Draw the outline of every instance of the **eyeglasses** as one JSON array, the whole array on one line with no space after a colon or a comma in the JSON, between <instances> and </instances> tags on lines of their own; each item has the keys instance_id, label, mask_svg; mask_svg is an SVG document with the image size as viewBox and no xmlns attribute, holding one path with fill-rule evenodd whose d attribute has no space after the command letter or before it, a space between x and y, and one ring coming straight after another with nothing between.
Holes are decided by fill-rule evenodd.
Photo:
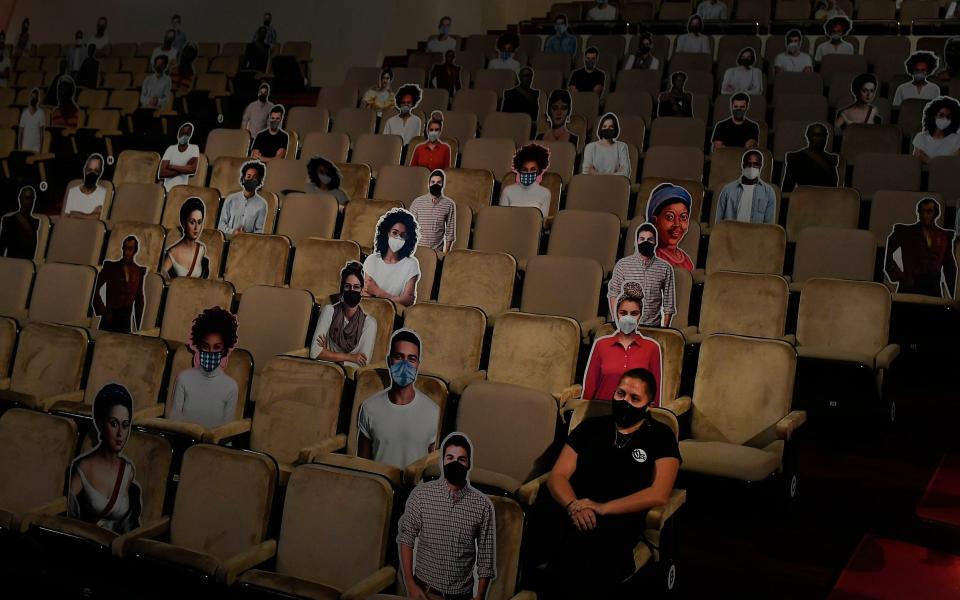
<instances>
[{"instance_id":1,"label":"eyeglasses","mask_svg":"<svg viewBox=\"0 0 960 600\"><path fill-rule=\"evenodd\" d=\"M344 284L343 287L342 291L362 291L363 287L362 284Z\"/></svg>"}]
</instances>

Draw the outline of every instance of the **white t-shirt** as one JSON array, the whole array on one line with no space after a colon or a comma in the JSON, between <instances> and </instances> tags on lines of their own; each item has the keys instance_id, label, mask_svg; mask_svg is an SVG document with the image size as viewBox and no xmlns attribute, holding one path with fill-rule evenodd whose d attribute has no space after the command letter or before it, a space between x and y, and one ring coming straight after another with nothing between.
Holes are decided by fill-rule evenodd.
<instances>
[{"instance_id":1,"label":"white t-shirt","mask_svg":"<svg viewBox=\"0 0 960 600\"><path fill-rule=\"evenodd\" d=\"M164 50L162 47L158 46L152 52L150 60L150 67L152 70L156 57L162 54L167 56L168 58L167 68L169 69L174 63L177 56L177 49L173 46L168 50Z\"/></svg>"},{"instance_id":2,"label":"white t-shirt","mask_svg":"<svg viewBox=\"0 0 960 600\"><path fill-rule=\"evenodd\" d=\"M727 6L723 1L712 3L708 0L703 0L697 7L696 11L703 21L716 20L723 20L727 18Z\"/></svg>"},{"instance_id":3,"label":"white t-shirt","mask_svg":"<svg viewBox=\"0 0 960 600\"><path fill-rule=\"evenodd\" d=\"M526 207L534 207L539 209L545 220L549 214L551 202L551 194L548 188L536 183L528 187L516 183L504 187L502 191L499 204L503 206Z\"/></svg>"},{"instance_id":4,"label":"white t-shirt","mask_svg":"<svg viewBox=\"0 0 960 600\"><path fill-rule=\"evenodd\" d=\"M39 152L42 144L42 135L41 130L45 123L45 115L43 109L38 107L32 115L29 108L24 109L21 114L19 125L22 131L22 144L20 149L28 151Z\"/></svg>"},{"instance_id":5,"label":"white t-shirt","mask_svg":"<svg viewBox=\"0 0 960 600\"><path fill-rule=\"evenodd\" d=\"M758 95L763 93L763 81L760 69L754 68L745 69L738 66L726 69L724 75L721 89L723 94L732 94L738 92L742 92L752 95Z\"/></svg>"},{"instance_id":6,"label":"white t-shirt","mask_svg":"<svg viewBox=\"0 0 960 600\"><path fill-rule=\"evenodd\" d=\"M604 7L594 6L587 12L586 19L592 21L606 21L615 20L617 15L617 11L616 7L608 3Z\"/></svg>"},{"instance_id":7,"label":"white t-shirt","mask_svg":"<svg viewBox=\"0 0 960 600\"><path fill-rule=\"evenodd\" d=\"M582 168L584 173L588 173L588 167L592 166L601 174L617 174L631 177L631 166L628 146L623 142L617 141L612 145L596 141L590 143L585 147Z\"/></svg>"},{"instance_id":8,"label":"white t-shirt","mask_svg":"<svg viewBox=\"0 0 960 600\"><path fill-rule=\"evenodd\" d=\"M926 131L922 131L915 136L912 143L914 147L924 152L928 157L932 158L942 156L949 156L957 154L960 149L960 134L955 132L940 139L935 139Z\"/></svg>"},{"instance_id":9,"label":"white t-shirt","mask_svg":"<svg viewBox=\"0 0 960 600\"><path fill-rule=\"evenodd\" d=\"M109 37L106 33L101 37L94 36L91 40L90 43L94 44L99 51L111 42L109 42Z\"/></svg>"},{"instance_id":10,"label":"white t-shirt","mask_svg":"<svg viewBox=\"0 0 960 600\"><path fill-rule=\"evenodd\" d=\"M405 405L396 405L389 400L389 389L377 393L365 400L360 409L358 424L359 433L372 441L372 459L378 462L403 468L426 455L431 445L436 443L437 432L439 423L439 407L427 396L415 388L414 401Z\"/></svg>"},{"instance_id":11,"label":"white t-shirt","mask_svg":"<svg viewBox=\"0 0 960 600\"><path fill-rule=\"evenodd\" d=\"M68 191L63 210L64 214L69 214L73 212L77 212L89 214L98 208L102 208L106 198L106 189L98 185L94 192L88 195L81 191L81 186L77 185ZM105 214L100 216L105 218Z\"/></svg>"},{"instance_id":12,"label":"white t-shirt","mask_svg":"<svg viewBox=\"0 0 960 600\"><path fill-rule=\"evenodd\" d=\"M712 55L712 49L709 37L701 34L697 35L690 33L685 33L678 36L675 53L702 53Z\"/></svg>"},{"instance_id":13,"label":"white t-shirt","mask_svg":"<svg viewBox=\"0 0 960 600\"><path fill-rule=\"evenodd\" d=\"M736 221L748 222L748 223L752 221L752 207L754 192L756 188L756 184L752 185L742 184L742 190L743 190L738 207Z\"/></svg>"},{"instance_id":14,"label":"white t-shirt","mask_svg":"<svg viewBox=\"0 0 960 600\"><path fill-rule=\"evenodd\" d=\"M402 137L404 145L408 145L413 138L421 135L422 129L422 120L416 115L412 114L404 121L398 114L388 119L383 131L384 135L398 135Z\"/></svg>"},{"instance_id":15,"label":"white t-shirt","mask_svg":"<svg viewBox=\"0 0 960 600\"><path fill-rule=\"evenodd\" d=\"M511 71L518 72L522 65L514 58L504 60L498 57L490 60L487 65L487 69L513 70Z\"/></svg>"},{"instance_id":16,"label":"white t-shirt","mask_svg":"<svg viewBox=\"0 0 960 600\"><path fill-rule=\"evenodd\" d=\"M776 56L774 66L785 72L803 72L805 68L810 67L812 70L813 64L812 59L808 53L802 52L796 55L792 55L786 52L782 52Z\"/></svg>"},{"instance_id":17,"label":"white t-shirt","mask_svg":"<svg viewBox=\"0 0 960 600\"><path fill-rule=\"evenodd\" d=\"M445 54L446 51L451 50L456 51L457 40L451 36L448 36L446 40L441 40L436 37L431 38L427 43L427 50L428 52Z\"/></svg>"},{"instance_id":18,"label":"white t-shirt","mask_svg":"<svg viewBox=\"0 0 960 600\"><path fill-rule=\"evenodd\" d=\"M365 319L359 340L355 348L340 348L328 335L332 323L335 307L332 303L323 307L315 330L312 339L310 357L315 360L322 349L316 339L321 335L326 337L327 349L332 352L345 353L362 353L367 357L368 361L372 360L373 349L377 333L377 323L375 318L368 314ZM348 361L343 364L358 368L358 364Z\"/></svg>"},{"instance_id":19,"label":"white t-shirt","mask_svg":"<svg viewBox=\"0 0 960 600\"><path fill-rule=\"evenodd\" d=\"M897 87L892 104L895 107L899 106L905 101L909 99L922 99L931 100L937 98L941 93L939 86L933 83L928 82L921 88L919 88L911 82L906 82Z\"/></svg>"},{"instance_id":20,"label":"white t-shirt","mask_svg":"<svg viewBox=\"0 0 960 600\"><path fill-rule=\"evenodd\" d=\"M175 384L174 405L169 419L191 422L207 428L214 428L225 424L235 419L238 388L236 381L219 368L209 374L200 368L192 368L181 372L178 376Z\"/></svg>"},{"instance_id":21,"label":"white t-shirt","mask_svg":"<svg viewBox=\"0 0 960 600\"><path fill-rule=\"evenodd\" d=\"M420 273L419 261L413 256L406 257L394 264L388 264L383 261L379 254L373 253L364 260L363 271L375 281L379 287L392 296L398 296L402 294L407 283L412 277L419 277ZM415 299L416 297L416 284L415 286Z\"/></svg>"},{"instance_id":22,"label":"white t-shirt","mask_svg":"<svg viewBox=\"0 0 960 600\"><path fill-rule=\"evenodd\" d=\"M172 145L167 148L164 153L161 161L168 161L171 166L185 166L192 158L199 158L199 147L194 144L188 144L187 148L184 152L180 152L178 145ZM187 185L192 175L183 174L164 179L164 186L167 191L178 185Z\"/></svg>"},{"instance_id":23,"label":"white t-shirt","mask_svg":"<svg viewBox=\"0 0 960 600\"><path fill-rule=\"evenodd\" d=\"M853 55L854 53L854 46L849 42L844 40L838 45L833 45L830 41L826 41L820 44L816 49L814 58L818 62L820 62L824 56L832 54Z\"/></svg>"}]
</instances>

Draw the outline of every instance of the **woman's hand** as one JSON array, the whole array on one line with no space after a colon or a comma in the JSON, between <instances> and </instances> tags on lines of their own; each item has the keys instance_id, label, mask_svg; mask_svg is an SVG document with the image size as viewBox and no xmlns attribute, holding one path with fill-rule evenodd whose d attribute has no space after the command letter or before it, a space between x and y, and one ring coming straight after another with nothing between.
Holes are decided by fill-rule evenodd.
<instances>
[{"instance_id":1,"label":"woman's hand","mask_svg":"<svg viewBox=\"0 0 960 600\"><path fill-rule=\"evenodd\" d=\"M350 354L351 361L357 364L362 367L366 365L368 361L367 357L362 353L359 352Z\"/></svg>"},{"instance_id":2,"label":"woman's hand","mask_svg":"<svg viewBox=\"0 0 960 600\"><path fill-rule=\"evenodd\" d=\"M319 345L322 350L326 350L327 348L326 337L325 335L319 335L316 339L317 344Z\"/></svg>"},{"instance_id":3,"label":"woman's hand","mask_svg":"<svg viewBox=\"0 0 960 600\"><path fill-rule=\"evenodd\" d=\"M595 529L597 524L597 516L590 508L570 512L571 519L575 527L580 531L589 531Z\"/></svg>"},{"instance_id":4,"label":"woman's hand","mask_svg":"<svg viewBox=\"0 0 960 600\"><path fill-rule=\"evenodd\" d=\"M598 503L588 499L578 499L573 502L568 509L568 512L574 512L588 509L592 511L597 515L602 516L606 513L604 503Z\"/></svg>"}]
</instances>

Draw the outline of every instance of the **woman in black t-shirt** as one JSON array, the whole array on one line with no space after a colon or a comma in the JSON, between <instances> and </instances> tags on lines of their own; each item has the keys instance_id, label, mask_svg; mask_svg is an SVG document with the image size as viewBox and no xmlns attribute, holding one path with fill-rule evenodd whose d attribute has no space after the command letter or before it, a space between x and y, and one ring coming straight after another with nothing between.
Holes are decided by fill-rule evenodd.
<instances>
[{"instance_id":1,"label":"woman in black t-shirt","mask_svg":"<svg viewBox=\"0 0 960 600\"><path fill-rule=\"evenodd\" d=\"M650 508L667 504L680 466L679 448L672 429L646 415L656 384L653 374L644 369L633 369L622 375L612 403L613 415L588 419L571 433L547 481L554 508L565 507L567 518L562 537L549 564L545 598L613 598L615 587L634 572L633 549L642 538L646 513Z\"/></svg>"}]
</instances>

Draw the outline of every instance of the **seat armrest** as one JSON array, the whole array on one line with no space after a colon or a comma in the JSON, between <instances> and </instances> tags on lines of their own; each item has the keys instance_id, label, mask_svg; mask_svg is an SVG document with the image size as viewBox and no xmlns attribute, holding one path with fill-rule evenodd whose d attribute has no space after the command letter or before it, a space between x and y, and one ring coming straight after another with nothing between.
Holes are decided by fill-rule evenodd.
<instances>
[{"instance_id":1,"label":"seat armrest","mask_svg":"<svg viewBox=\"0 0 960 600\"><path fill-rule=\"evenodd\" d=\"M806 420L806 411L791 411L790 413L777 422L775 426L776 430L777 439L789 441L794 433Z\"/></svg>"},{"instance_id":2,"label":"seat armrest","mask_svg":"<svg viewBox=\"0 0 960 600\"><path fill-rule=\"evenodd\" d=\"M572 400L579 399L582 395L582 386L579 384L574 384L558 392L554 392L552 395L557 400L559 410L562 412L566 411L568 406Z\"/></svg>"},{"instance_id":3,"label":"seat armrest","mask_svg":"<svg viewBox=\"0 0 960 600\"><path fill-rule=\"evenodd\" d=\"M227 585L231 585L239 574L252 568L270 559L276 554L277 542L271 538L221 562L216 574L217 580Z\"/></svg>"},{"instance_id":4,"label":"seat armrest","mask_svg":"<svg viewBox=\"0 0 960 600\"><path fill-rule=\"evenodd\" d=\"M606 318L599 316L581 322L581 329L582 337L585 342L589 342L594 336L597 330L606 323Z\"/></svg>"},{"instance_id":5,"label":"seat armrest","mask_svg":"<svg viewBox=\"0 0 960 600\"><path fill-rule=\"evenodd\" d=\"M249 432L251 428L251 419L247 418L244 419L232 421L212 429L205 431L202 437L202 441L207 443L218 444L227 439Z\"/></svg>"},{"instance_id":6,"label":"seat armrest","mask_svg":"<svg viewBox=\"0 0 960 600\"><path fill-rule=\"evenodd\" d=\"M141 539L155 539L169 532L170 524L170 516L164 516L159 520L151 524L133 530L125 534L119 536L111 543L111 551L114 556L118 557L122 557L126 554L128 547L133 541Z\"/></svg>"},{"instance_id":7,"label":"seat armrest","mask_svg":"<svg viewBox=\"0 0 960 600\"><path fill-rule=\"evenodd\" d=\"M537 596L535 592L529 591L521 591L509 599L512 600L537 600Z\"/></svg>"},{"instance_id":8,"label":"seat armrest","mask_svg":"<svg viewBox=\"0 0 960 600\"><path fill-rule=\"evenodd\" d=\"M151 418L159 418L163 416L165 409L165 404L156 404L152 406L145 407L135 411L135 419L139 425L140 419Z\"/></svg>"},{"instance_id":9,"label":"seat armrest","mask_svg":"<svg viewBox=\"0 0 960 600\"><path fill-rule=\"evenodd\" d=\"M889 344L876 355L875 362L876 368L881 369L886 369L890 368L891 364L900 352L900 346L897 344Z\"/></svg>"},{"instance_id":10,"label":"seat armrest","mask_svg":"<svg viewBox=\"0 0 960 600\"><path fill-rule=\"evenodd\" d=\"M407 466L404 471L404 481L410 488L417 484L423 473L429 465L439 463L441 454L439 450L436 450L421 458Z\"/></svg>"},{"instance_id":11,"label":"seat armrest","mask_svg":"<svg viewBox=\"0 0 960 600\"><path fill-rule=\"evenodd\" d=\"M31 165L35 164L39 162L43 162L53 160L56 158L55 154L47 152L49 153L36 153L26 158L26 164Z\"/></svg>"},{"instance_id":12,"label":"seat armrest","mask_svg":"<svg viewBox=\"0 0 960 600\"><path fill-rule=\"evenodd\" d=\"M9 377L0 377L0 390L7 390L10 388L11 380Z\"/></svg>"},{"instance_id":13,"label":"seat armrest","mask_svg":"<svg viewBox=\"0 0 960 600\"><path fill-rule=\"evenodd\" d=\"M685 341L687 341L693 336L698 335L699 331L698 326L688 326L679 331L684 337Z\"/></svg>"},{"instance_id":14,"label":"seat armrest","mask_svg":"<svg viewBox=\"0 0 960 600\"><path fill-rule=\"evenodd\" d=\"M139 421L136 425L148 429L154 429L169 432L188 437L197 441L202 441L209 432L207 429L194 423L164 418L147 418Z\"/></svg>"},{"instance_id":15,"label":"seat armrest","mask_svg":"<svg viewBox=\"0 0 960 600\"><path fill-rule=\"evenodd\" d=\"M78 403L83 401L85 391L81 389L41 398L35 397L34 408L40 409L46 411L51 407L61 402L65 402Z\"/></svg>"},{"instance_id":16,"label":"seat armrest","mask_svg":"<svg viewBox=\"0 0 960 600\"><path fill-rule=\"evenodd\" d=\"M46 515L55 515L67 511L67 500L66 496L61 496L43 505L31 509L25 513L20 518L19 527L20 533L26 533L30 526L40 517Z\"/></svg>"},{"instance_id":17,"label":"seat armrest","mask_svg":"<svg viewBox=\"0 0 960 600\"><path fill-rule=\"evenodd\" d=\"M539 494L541 487L546 485L550 472L547 472L524 484L517 490L517 497L525 506L533 506Z\"/></svg>"},{"instance_id":18,"label":"seat armrest","mask_svg":"<svg viewBox=\"0 0 960 600\"><path fill-rule=\"evenodd\" d=\"M299 349L290 351L283 353L287 356L290 356L308 358L310 357L310 348L304 347Z\"/></svg>"},{"instance_id":19,"label":"seat armrest","mask_svg":"<svg viewBox=\"0 0 960 600\"><path fill-rule=\"evenodd\" d=\"M120 558L124 557L127 549L127 545L134 539L145 538L155 538L169 531L170 521L170 516L165 516L152 523L137 528L115 538L111 544L111 553L116 557Z\"/></svg>"},{"instance_id":20,"label":"seat armrest","mask_svg":"<svg viewBox=\"0 0 960 600\"><path fill-rule=\"evenodd\" d=\"M788 335L784 335L781 339L786 342L795 347L797 343L797 339L795 334L786 334Z\"/></svg>"},{"instance_id":21,"label":"seat armrest","mask_svg":"<svg viewBox=\"0 0 960 600\"><path fill-rule=\"evenodd\" d=\"M123 135L122 131L116 130L98 130L95 136L96 138L113 137L118 137Z\"/></svg>"},{"instance_id":22,"label":"seat armrest","mask_svg":"<svg viewBox=\"0 0 960 600\"><path fill-rule=\"evenodd\" d=\"M706 274L704 269L698 269L693 269L692 274L694 284L699 284L704 283L706 278Z\"/></svg>"},{"instance_id":23,"label":"seat armrest","mask_svg":"<svg viewBox=\"0 0 960 600\"><path fill-rule=\"evenodd\" d=\"M134 333L138 335L149 337L159 337L160 333L160 327L155 327L157 328L142 329Z\"/></svg>"},{"instance_id":24,"label":"seat armrest","mask_svg":"<svg viewBox=\"0 0 960 600\"><path fill-rule=\"evenodd\" d=\"M688 396L683 396L676 399L661 402L661 407L671 411L674 415L679 416L686 414L689 410L693 400Z\"/></svg>"},{"instance_id":25,"label":"seat armrest","mask_svg":"<svg viewBox=\"0 0 960 600\"><path fill-rule=\"evenodd\" d=\"M450 381L449 390L452 394L458 396L462 395L463 391L471 384L486 379L486 370L482 370L455 378Z\"/></svg>"},{"instance_id":26,"label":"seat armrest","mask_svg":"<svg viewBox=\"0 0 960 600\"><path fill-rule=\"evenodd\" d=\"M309 463L322 454L331 453L345 448L347 443L347 438L346 434L336 434L335 436L325 439L320 442L304 448L299 451L298 463Z\"/></svg>"},{"instance_id":27,"label":"seat armrest","mask_svg":"<svg viewBox=\"0 0 960 600\"><path fill-rule=\"evenodd\" d=\"M686 501L686 490L680 489L672 489L667 504L649 509L646 516L646 528L649 529L661 530L668 519L672 517L677 511Z\"/></svg>"},{"instance_id":28,"label":"seat armrest","mask_svg":"<svg viewBox=\"0 0 960 600\"><path fill-rule=\"evenodd\" d=\"M384 566L362 580L356 583L346 590L340 596L340 600L364 600L368 597L384 590L395 582L397 573L395 568L391 566Z\"/></svg>"}]
</instances>

